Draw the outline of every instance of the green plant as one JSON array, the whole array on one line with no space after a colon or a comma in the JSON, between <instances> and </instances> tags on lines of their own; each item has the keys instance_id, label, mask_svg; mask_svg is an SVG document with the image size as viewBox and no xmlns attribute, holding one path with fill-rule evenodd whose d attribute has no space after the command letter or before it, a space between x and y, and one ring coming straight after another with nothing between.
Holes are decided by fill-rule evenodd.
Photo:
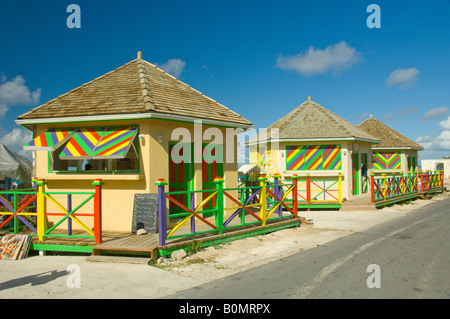
<instances>
[{"instance_id":1,"label":"green plant","mask_svg":"<svg viewBox=\"0 0 450 319\"><path fill-rule=\"evenodd\" d=\"M192 240L190 244L187 247L187 254L188 256L192 255L196 253L201 249L202 245L202 241L196 241Z\"/></svg>"}]
</instances>

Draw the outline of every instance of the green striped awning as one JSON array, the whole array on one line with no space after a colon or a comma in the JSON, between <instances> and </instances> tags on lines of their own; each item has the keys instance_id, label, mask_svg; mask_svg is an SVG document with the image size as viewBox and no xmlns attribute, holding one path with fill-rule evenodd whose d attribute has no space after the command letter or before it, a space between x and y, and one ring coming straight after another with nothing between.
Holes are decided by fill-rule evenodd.
<instances>
[{"instance_id":1,"label":"green striped awning","mask_svg":"<svg viewBox=\"0 0 450 319\"><path fill-rule=\"evenodd\" d=\"M35 138L22 147L26 150L40 150L53 151L61 146L70 138L71 138L74 132L73 130L61 129L51 129Z\"/></svg>"}]
</instances>

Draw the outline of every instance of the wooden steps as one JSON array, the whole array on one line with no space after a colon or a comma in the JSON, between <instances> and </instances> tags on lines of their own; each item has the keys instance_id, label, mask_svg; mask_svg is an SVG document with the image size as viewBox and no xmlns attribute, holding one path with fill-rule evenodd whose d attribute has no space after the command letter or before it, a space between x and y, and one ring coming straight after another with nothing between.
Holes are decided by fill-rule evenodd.
<instances>
[{"instance_id":1,"label":"wooden steps","mask_svg":"<svg viewBox=\"0 0 450 319\"><path fill-rule=\"evenodd\" d=\"M354 196L349 200L346 200L342 202L342 211L351 211L370 210L375 210L377 209L375 204L371 203L371 199L370 194L366 193Z\"/></svg>"},{"instance_id":2,"label":"wooden steps","mask_svg":"<svg viewBox=\"0 0 450 319\"><path fill-rule=\"evenodd\" d=\"M359 203L343 202L342 205L342 211L358 211L373 210L377 210L376 205L372 203Z\"/></svg>"},{"instance_id":3,"label":"wooden steps","mask_svg":"<svg viewBox=\"0 0 450 319\"><path fill-rule=\"evenodd\" d=\"M131 234L93 246L92 251L93 256L98 256L103 254L116 255L124 255L128 256L132 255L137 256L145 256L151 258L157 249L159 244L158 239L158 234L151 234L137 235L131 233Z\"/></svg>"},{"instance_id":4,"label":"wooden steps","mask_svg":"<svg viewBox=\"0 0 450 319\"><path fill-rule=\"evenodd\" d=\"M86 258L86 260L90 262L103 262L118 263L139 264L148 264L151 260L150 258L142 257L138 257L116 256L109 256L97 255L93 255Z\"/></svg>"}]
</instances>

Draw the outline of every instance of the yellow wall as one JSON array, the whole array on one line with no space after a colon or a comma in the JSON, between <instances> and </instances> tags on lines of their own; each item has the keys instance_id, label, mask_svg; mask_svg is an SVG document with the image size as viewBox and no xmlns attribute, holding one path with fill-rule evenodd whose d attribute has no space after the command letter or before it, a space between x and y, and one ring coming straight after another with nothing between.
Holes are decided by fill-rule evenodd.
<instances>
[{"instance_id":1,"label":"yellow wall","mask_svg":"<svg viewBox=\"0 0 450 319\"><path fill-rule=\"evenodd\" d=\"M276 172L282 175L282 178L289 178L294 174L304 177L308 174L317 177L336 177L340 174L342 174L342 197L349 200L352 196L352 159L351 154L353 151L353 145L357 144L359 154L364 153L368 154L368 169L370 174L371 162L371 144L361 142L341 141L317 141L315 142L297 142L279 143L278 151L274 152L276 154L277 158L271 162L271 166L268 175L272 175L272 172ZM286 146L291 145L322 145L325 144L337 144L341 145L341 170L307 170L287 171L286 166ZM260 164L256 162L259 156L258 151L258 147L255 145L251 145L249 150L250 154L251 163Z\"/></svg>"},{"instance_id":2,"label":"yellow wall","mask_svg":"<svg viewBox=\"0 0 450 319\"><path fill-rule=\"evenodd\" d=\"M172 131L176 128L183 127L189 129L193 140L194 128L193 124L170 121L149 119L137 121L121 121L61 124L57 125L40 125L36 127L36 136L46 132L48 128L77 127L90 127L104 125L139 125L139 134L144 134L144 139L140 143L140 173L120 173L114 174L110 173L100 174L49 173L48 168L48 151L35 151L36 178L47 180L46 191L53 192L72 192L94 191L94 186L90 185L94 179L100 178L104 183L102 197L103 231L131 231L134 196L137 193L157 193L157 187L155 183L157 179L162 178L168 181L168 163L169 157L168 150ZM224 188L238 187L237 163L237 149L235 142L234 146L235 160L231 163L224 163ZM195 189L200 189L202 181L201 163L194 165L194 179ZM53 195L64 207L67 200L65 195ZM92 212L92 204L88 203L79 213L86 212ZM83 218L82 220L89 227L93 226L93 218ZM49 211L59 212L53 204L49 202L48 207ZM76 207L77 203L80 199L74 197L72 207ZM49 219L50 225L58 219L51 217ZM156 136L162 135L162 141L158 142ZM225 127L220 129L225 137ZM224 145L224 158L226 158L226 149ZM203 125L203 131L210 127ZM65 222L59 227L65 227ZM74 224L74 229L80 228ZM204 143L211 142L204 139Z\"/></svg>"}]
</instances>

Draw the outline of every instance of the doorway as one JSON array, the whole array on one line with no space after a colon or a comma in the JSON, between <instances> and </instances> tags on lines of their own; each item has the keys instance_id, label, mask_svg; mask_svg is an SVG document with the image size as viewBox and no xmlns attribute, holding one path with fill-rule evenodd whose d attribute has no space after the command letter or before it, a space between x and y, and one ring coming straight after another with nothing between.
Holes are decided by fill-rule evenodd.
<instances>
[{"instance_id":1,"label":"doorway","mask_svg":"<svg viewBox=\"0 0 450 319\"><path fill-rule=\"evenodd\" d=\"M368 156L366 153L362 153L361 156L361 192L363 193L367 193L369 188L368 185L369 184L368 181Z\"/></svg>"},{"instance_id":2,"label":"doorway","mask_svg":"<svg viewBox=\"0 0 450 319\"><path fill-rule=\"evenodd\" d=\"M203 145L202 154L202 190L213 190L210 192L203 192L203 200L205 199L215 190L216 186L213 180L217 177L223 177L223 158L222 145L213 145L209 144ZM215 196L213 199L203 206L203 210L206 211L216 208ZM206 212L203 217L209 217L213 215L213 212Z\"/></svg>"},{"instance_id":3,"label":"doorway","mask_svg":"<svg viewBox=\"0 0 450 319\"><path fill-rule=\"evenodd\" d=\"M193 180L194 170L193 161L192 144L188 143L184 144L178 143L169 143L169 192L193 190ZM190 196L187 194L178 194L171 196L188 208L190 208ZM176 214L184 211L183 209L170 201L169 210L169 214ZM186 151L190 154L191 161L179 160L179 159L184 157ZM177 145L177 148L173 148Z\"/></svg>"},{"instance_id":4,"label":"doorway","mask_svg":"<svg viewBox=\"0 0 450 319\"><path fill-rule=\"evenodd\" d=\"M359 188L359 176L360 172L359 157L359 153L352 153L352 193L353 195L357 195L360 193Z\"/></svg>"}]
</instances>

